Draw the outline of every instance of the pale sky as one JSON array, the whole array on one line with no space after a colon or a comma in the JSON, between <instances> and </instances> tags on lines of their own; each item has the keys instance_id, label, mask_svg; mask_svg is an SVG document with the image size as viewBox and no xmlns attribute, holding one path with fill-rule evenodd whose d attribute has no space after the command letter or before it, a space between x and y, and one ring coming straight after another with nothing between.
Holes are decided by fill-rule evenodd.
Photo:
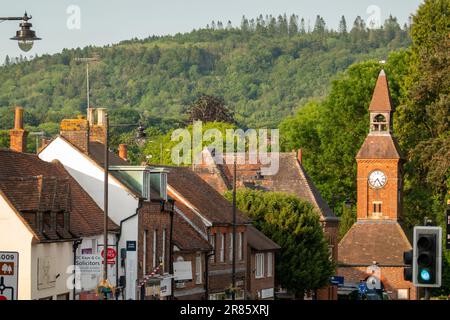
<instances>
[{"instance_id":1,"label":"pale sky","mask_svg":"<svg viewBox=\"0 0 450 320\"><path fill-rule=\"evenodd\" d=\"M18 28L19 22L11 21L0 23L0 65L6 56L30 55L59 52L64 48L74 48L89 45L103 46L136 37L144 38L150 35L162 35L187 32L195 28L204 27L213 20L225 23L230 19L234 26L239 26L243 14L252 19L261 14L271 14L277 16L285 13L289 15L293 13L303 17L313 25L317 14L323 15L328 27L336 29L341 16L345 15L350 27L357 14L367 20L371 14L367 12L370 6L378 6L382 21L391 14L397 17L401 25L408 21L408 17L416 11L422 0L254 0L117 0L27 0L9 1L1 0L0 5L0 16L22 16L25 10L34 17L31 22L35 31L43 40L36 42L30 53L24 53L17 47L17 42L9 40ZM73 5L80 10L80 28L68 29L67 22L72 14L66 12Z\"/></svg>"}]
</instances>

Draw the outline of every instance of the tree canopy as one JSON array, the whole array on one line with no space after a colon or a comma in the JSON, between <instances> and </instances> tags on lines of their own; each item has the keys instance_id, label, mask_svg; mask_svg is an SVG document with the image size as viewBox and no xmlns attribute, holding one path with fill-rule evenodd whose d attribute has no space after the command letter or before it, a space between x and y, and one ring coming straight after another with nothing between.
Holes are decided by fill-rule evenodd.
<instances>
[{"instance_id":1,"label":"tree canopy","mask_svg":"<svg viewBox=\"0 0 450 320\"><path fill-rule=\"evenodd\" d=\"M294 294L299 298L303 298L304 294L313 292L327 285L336 268L331 260L327 242L324 237L318 214L312 205L294 196L276 192L268 192L242 189L237 191L236 202L239 209L247 213L254 221L253 225L279 245L281 249L277 254L275 278L277 283ZM225 196L231 201L232 196L231 192L227 192Z\"/></svg>"}]
</instances>

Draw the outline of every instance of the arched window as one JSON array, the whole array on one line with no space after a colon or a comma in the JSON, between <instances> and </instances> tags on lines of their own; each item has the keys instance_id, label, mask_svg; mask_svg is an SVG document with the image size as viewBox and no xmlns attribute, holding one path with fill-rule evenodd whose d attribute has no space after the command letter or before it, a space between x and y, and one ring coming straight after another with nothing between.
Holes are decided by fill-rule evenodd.
<instances>
[{"instance_id":1,"label":"arched window","mask_svg":"<svg viewBox=\"0 0 450 320\"><path fill-rule=\"evenodd\" d=\"M387 121L385 116L381 114L377 114L373 119L372 125L373 131L387 131L388 125Z\"/></svg>"},{"instance_id":2,"label":"arched window","mask_svg":"<svg viewBox=\"0 0 450 320\"><path fill-rule=\"evenodd\" d=\"M386 119L384 115L380 114L379 114L375 116L374 121L374 122L383 123L381 122L386 122Z\"/></svg>"}]
</instances>

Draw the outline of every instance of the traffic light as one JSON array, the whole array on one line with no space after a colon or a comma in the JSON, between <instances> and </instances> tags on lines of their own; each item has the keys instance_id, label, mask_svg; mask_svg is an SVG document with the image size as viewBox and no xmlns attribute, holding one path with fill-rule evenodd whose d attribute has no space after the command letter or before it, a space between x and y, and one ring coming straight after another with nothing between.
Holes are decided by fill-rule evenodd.
<instances>
[{"instance_id":1,"label":"traffic light","mask_svg":"<svg viewBox=\"0 0 450 320\"><path fill-rule=\"evenodd\" d=\"M412 267L413 259L413 249L404 252L403 257L404 264L405 266L403 271L404 275L404 280L412 282L413 281L412 277L413 273Z\"/></svg>"},{"instance_id":2,"label":"traffic light","mask_svg":"<svg viewBox=\"0 0 450 320\"><path fill-rule=\"evenodd\" d=\"M413 263L413 268L412 272L414 285L418 287L441 287L442 251L442 231L440 227L416 226L414 229Z\"/></svg>"}]
</instances>

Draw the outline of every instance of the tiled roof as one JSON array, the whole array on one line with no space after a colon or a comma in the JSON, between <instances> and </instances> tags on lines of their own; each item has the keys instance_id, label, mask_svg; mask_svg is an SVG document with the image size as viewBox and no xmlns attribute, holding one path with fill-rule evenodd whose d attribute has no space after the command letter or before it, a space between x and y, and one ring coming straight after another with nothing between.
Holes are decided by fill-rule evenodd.
<instances>
[{"instance_id":1,"label":"tiled roof","mask_svg":"<svg viewBox=\"0 0 450 320\"><path fill-rule=\"evenodd\" d=\"M103 232L103 212L92 199L70 175L58 161L50 163L40 159L35 155L16 152L9 150L0 150L0 189L16 209L23 215L24 219L40 241L57 240L56 238L66 238L70 235L64 235L60 229L60 235L50 235L46 237L38 232L36 224L31 223L30 214L40 211L70 211L70 231L72 238L77 237L98 235ZM109 230L118 230L117 225L109 219Z\"/></svg>"},{"instance_id":2,"label":"tiled roof","mask_svg":"<svg viewBox=\"0 0 450 320\"><path fill-rule=\"evenodd\" d=\"M378 135L369 134L366 138L357 155L356 154L356 159L402 159L404 158L397 143L396 139L389 134L376 134Z\"/></svg>"},{"instance_id":3,"label":"tiled roof","mask_svg":"<svg viewBox=\"0 0 450 320\"><path fill-rule=\"evenodd\" d=\"M247 241L251 248L256 250L259 251L264 251L279 250L281 247L262 233L262 232L252 226L248 226L247 229Z\"/></svg>"},{"instance_id":4,"label":"tiled roof","mask_svg":"<svg viewBox=\"0 0 450 320\"><path fill-rule=\"evenodd\" d=\"M285 153L279 153L279 171L274 175L261 176L256 178L258 172L261 172L262 163L252 164L237 164L237 180L238 186L244 186L248 188L271 191L282 192L295 195L301 199L310 202L318 211L323 219L332 220L337 219L305 170L297 158L296 152L289 152ZM231 185L233 178L233 164L227 164L221 165L222 174L203 172L205 170L210 172L208 168L203 167L195 168L196 171L199 170L200 175L212 186L220 184L214 180L226 179L226 184ZM224 157L228 156L225 153Z\"/></svg>"},{"instance_id":5,"label":"tiled roof","mask_svg":"<svg viewBox=\"0 0 450 320\"><path fill-rule=\"evenodd\" d=\"M403 252L411 249L411 246L401 226L396 221L382 221L360 220L353 225L340 242L338 247L339 253L339 263L346 265L371 265L374 261L381 265L389 265L396 266L403 265Z\"/></svg>"},{"instance_id":6,"label":"tiled roof","mask_svg":"<svg viewBox=\"0 0 450 320\"><path fill-rule=\"evenodd\" d=\"M103 143L95 141L90 141L89 144L89 155L99 166L103 167L104 165L104 150L105 146ZM109 165L112 166L118 165L117 166L123 165L127 166L131 164L121 158L115 153L110 151L109 154Z\"/></svg>"},{"instance_id":7,"label":"tiled roof","mask_svg":"<svg viewBox=\"0 0 450 320\"><path fill-rule=\"evenodd\" d=\"M374 90L371 102L369 107L369 111L392 111L392 103L390 95L389 87L387 78L383 69L379 75Z\"/></svg>"},{"instance_id":8,"label":"tiled roof","mask_svg":"<svg viewBox=\"0 0 450 320\"><path fill-rule=\"evenodd\" d=\"M232 222L232 204L228 201L212 187L204 181L188 167L161 166L157 165L168 170L168 185L174 189L203 215L207 219L214 224L228 224ZM237 209L237 222L240 224L250 223L250 220L241 212Z\"/></svg>"},{"instance_id":9,"label":"tiled roof","mask_svg":"<svg viewBox=\"0 0 450 320\"><path fill-rule=\"evenodd\" d=\"M201 251L207 251L211 250L211 246L186 220L176 213L175 212L173 222L173 230L174 234L173 241L181 250L192 251L196 250Z\"/></svg>"}]
</instances>

